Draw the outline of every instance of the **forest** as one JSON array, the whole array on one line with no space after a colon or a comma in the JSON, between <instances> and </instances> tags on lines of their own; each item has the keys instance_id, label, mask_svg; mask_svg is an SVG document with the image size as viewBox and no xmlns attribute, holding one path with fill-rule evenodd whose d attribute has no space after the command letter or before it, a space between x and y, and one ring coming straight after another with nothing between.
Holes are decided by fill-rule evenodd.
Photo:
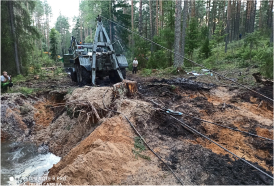
<instances>
[{"instance_id":1,"label":"forest","mask_svg":"<svg viewBox=\"0 0 274 186\"><path fill-rule=\"evenodd\" d=\"M44 66L51 66L60 64L62 56L67 53L70 45L70 39L72 35L84 43L92 43L95 32L97 15L102 15L104 25L112 42L119 40L123 47L131 70L134 57L139 61L139 70L150 73L152 69L167 69L184 68L195 68L191 62L165 49L168 49L187 58L214 70L256 67L262 75L268 78L273 78L273 0L262 1L254 0L246 1L238 0L218 1L208 0L186 1L176 0L172 1L158 0L120 0L98 1L83 0L79 1L79 15L73 17L73 21L69 23L69 18L60 13L57 20L52 20L52 15L51 7L46 0L37 0L33 1L1 1L1 46L2 59L1 68L14 76L19 75L27 76L31 72L40 73L40 68ZM142 36L164 47L162 48L140 37ZM126 30L119 25L131 29L135 34ZM50 27L49 21L56 23L54 27ZM107 19L115 21L110 23Z\"/></svg>"}]
</instances>

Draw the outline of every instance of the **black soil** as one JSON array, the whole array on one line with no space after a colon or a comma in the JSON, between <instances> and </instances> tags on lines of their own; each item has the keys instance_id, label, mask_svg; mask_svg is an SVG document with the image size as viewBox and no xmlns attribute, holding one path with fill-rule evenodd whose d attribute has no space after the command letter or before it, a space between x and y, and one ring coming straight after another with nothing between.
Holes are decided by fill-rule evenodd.
<instances>
[{"instance_id":1,"label":"black soil","mask_svg":"<svg viewBox=\"0 0 274 186\"><path fill-rule=\"evenodd\" d=\"M165 159L173 170L178 174L185 184L192 184L199 185L201 184L212 185L273 185L273 180L258 171L249 165L240 160L231 159L228 154L224 156L214 153L209 149L207 149L200 145L187 142L190 140L195 141L199 136L185 129L176 121L162 111L155 111L147 122L147 127L143 126L142 121L136 123L137 129L146 140L152 148L160 147L170 147L166 150L161 149L159 153L161 157ZM179 102L184 104L179 105L176 110L185 112L200 117L199 110L204 110L209 116L218 111L223 110L223 105L214 105L208 101L206 97L201 96L191 99L178 95L178 92L184 92L190 94L199 91L206 92L216 86L197 82L181 78L169 80L153 80L139 85L139 92L143 94L139 99L153 98L163 105L167 108L171 108ZM250 138L250 144L256 149L268 150L273 155L273 143L265 140L255 139ZM199 120L193 119L186 117L177 117L202 133L206 132ZM256 133L255 128L261 125L255 120L251 126L252 133ZM256 163L249 162L270 175L273 174ZM264 159L269 166L273 166L273 160L269 159ZM233 109L237 110L237 108L228 104L224 109ZM217 140L217 134L211 134L209 137L214 140ZM250 92L244 96L242 95L234 98L241 99L246 96L251 96ZM164 164L160 164L162 170L168 171ZM180 87L175 92L172 85ZM186 181L191 179L191 183ZM166 153L163 151L169 151Z\"/></svg>"}]
</instances>

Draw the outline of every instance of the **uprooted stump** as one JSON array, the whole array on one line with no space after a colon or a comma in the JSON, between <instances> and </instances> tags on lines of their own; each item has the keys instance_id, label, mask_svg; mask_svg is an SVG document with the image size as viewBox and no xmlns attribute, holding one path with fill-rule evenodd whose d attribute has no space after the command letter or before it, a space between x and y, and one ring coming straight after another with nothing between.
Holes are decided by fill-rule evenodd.
<instances>
[{"instance_id":1,"label":"uprooted stump","mask_svg":"<svg viewBox=\"0 0 274 186\"><path fill-rule=\"evenodd\" d=\"M266 86L273 86L273 84L274 82L271 80L266 79L262 77L261 73L256 73L252 74L252 75L255 79L257 83L261 83Z\"/></svg>"},{"instance_id":2,"label":"uprooted stump","mask_svg":"<svg viewBox=\"0 0 274 186\"><path fill-rule=\"evenodd\" d=\"M123 80L122 82L114 84L113 87L113 93L114 97L119 97L130 96L134 96L138 90L137 87L137 82L128 80Z\"/></svg>"},{"instance_id":3,"label":"uprooted stump","mask_svg":"<svg viewBox=\"0 0 274 186\"><path fill-rule=\"evenodd\" d=\"M61 114L65 111L67 111L67 113L70 117L71 118L77 118L79 123L82 122L84 122L84 124L89 124L87 123L93 124L97 122L106 115L107 111L99 107L99 105L94 102L92 103L89 101L88 100L84 101L80 100L82 101L74 100L76 101L72 101L64 103L60 103L53 106L54 107L60 107L60 106L64 107L61 113ZM54 121L58 118L54 118L53 121ZM59 115L56 116L59 117Z\"/></svg>"}]
</instances>

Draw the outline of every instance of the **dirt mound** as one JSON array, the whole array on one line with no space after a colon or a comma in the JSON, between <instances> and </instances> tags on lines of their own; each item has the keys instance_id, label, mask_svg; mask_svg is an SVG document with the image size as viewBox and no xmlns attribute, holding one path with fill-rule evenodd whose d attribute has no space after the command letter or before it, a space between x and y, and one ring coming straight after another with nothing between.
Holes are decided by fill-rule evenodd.
<instances>
[{"instance_id":1,"label":"dirt mound","mask_svg":"<svg viewBox=\"0 0 274 186\"><path fill-rule=\"evenodd\" d=\"M102 102L103 97L105 93L104 101L107 106L109 105L112 99L112 87L86 87L82 88L78 88L73 91L71 95L68 94L65 98L70 102L71 101L76 101L74 100L80 101L82 100L91 102L92 103L99 107L99 108L104 109L104 106ZM106 92L107 91L108 91L107 94Z\"/></svg>"},{"instance_id":2,"label":"dirt mound","mask_svg":"<svg viewBox=\"0 0 274 186\"><path fill-rule=\"evenodd\" d=\"M107 113L103 106L102 101L103 96L107 90L109 90L105 97L104 101L108 106L112 98L112 92L110 87L86 87L74 89L71 94L69 93L64 96L63 92L58 92L54 91L50 92L47 101L41 102L37 102L34 106L38 109L34 116L38 124L44 126L41 130L37 130L33 135L32 139L38 146L43 144L47 144L49 146L49 150L55 154L62 157L64 156L74 147L81 141L87 137L94 129L104 121L105 114ZM85 109L78 105L84 102L88 101L90 104L94 105L97 110L98 114L101 119L96 119L85 113ZM66 105L64 101L73 104ZM64 97L64 100L60 99ZM50 101L56 101L53 103Z\"/></svg>"},{"instance_id":3,"label":"dirt mound","mask_svg":"<svg viewBox=\"0 0 274 186\"><path fill-rule=\"evenodd\" d=\"M57 183L78 185L97 184L117 184L128 175L132 175L136 171L137 171L141 161L146 161L141 159L137 160L132 153L133 143L133 134L129 125L121 117L117 116L106 120L92 133L78 145L74 148L56 165L50 170L49 176L66 176L66 181L54 181Z\"/></svg>"}]
</instances>

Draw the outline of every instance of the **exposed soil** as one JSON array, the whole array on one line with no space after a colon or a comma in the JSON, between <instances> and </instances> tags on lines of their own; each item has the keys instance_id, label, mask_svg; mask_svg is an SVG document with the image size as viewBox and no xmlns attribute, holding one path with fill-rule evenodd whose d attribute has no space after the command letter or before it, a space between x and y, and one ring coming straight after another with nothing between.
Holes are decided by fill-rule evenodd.
<instances>
[{"instance_id":1,"label":"exposed soil","mask_svg":"<svg viewBox=\"0 0 274 186\"><path fill-rule=\"evenodd\" d=\"M38 103L34 104L34 108L38 109L37 110L34 115L34 119L36 123L45 127L49 125L51 122L54 116L54 114L52 110L50 110L50 108L51 102L47 101L48 102L36 102Z\"/></svg>"},{"instance_id":2,"label":"exposed soil","mask_svg":"<svg viewBox=\"0 0 274 186\"><path fill-rule=\"evenodd\" d=\"M61 177L65 176L66 180L51 180L46 183L59 183L67 185L109 184L179 184L174 177L161 161L148 150L141 153L151 159L151 161L137 156L133 152L136 135L124 117L106 110L102 102L103 98L106 106L127 116L154 151L161 156L186 185L210 185L217 184L234 185L238 184L253 185L257 184L272 185L273 181L240 160L235 158L214 144L187 130L168 115L156 108L149 100L151 99L167 108L189 114L202 119L262 136L273 139L273 108L270 102L252 93L235 88L219 87L213 84L199 83L192 80L183 78L165 79L144 78L137 76L128 75L129 79L136 79L139 93L135 96L118 98L113 96L111 87L89 87L77 88L70 92L62 90L54 90L27 97L20 94L1 95L1 114L5 116L1 118L2 125L1 135L4 139L29 140L39 145L48 145L50 152L62 157L61 161L50 169L49 176ZM248 161L270 175L273 175L273 142L250 136L182 115L176 117L209 137L238 156ZM263 87L259 90L270 95L272 89ZM92 107L97 111L98 116L92 112L87 112Z\"/></svg>"}]
</instances>

